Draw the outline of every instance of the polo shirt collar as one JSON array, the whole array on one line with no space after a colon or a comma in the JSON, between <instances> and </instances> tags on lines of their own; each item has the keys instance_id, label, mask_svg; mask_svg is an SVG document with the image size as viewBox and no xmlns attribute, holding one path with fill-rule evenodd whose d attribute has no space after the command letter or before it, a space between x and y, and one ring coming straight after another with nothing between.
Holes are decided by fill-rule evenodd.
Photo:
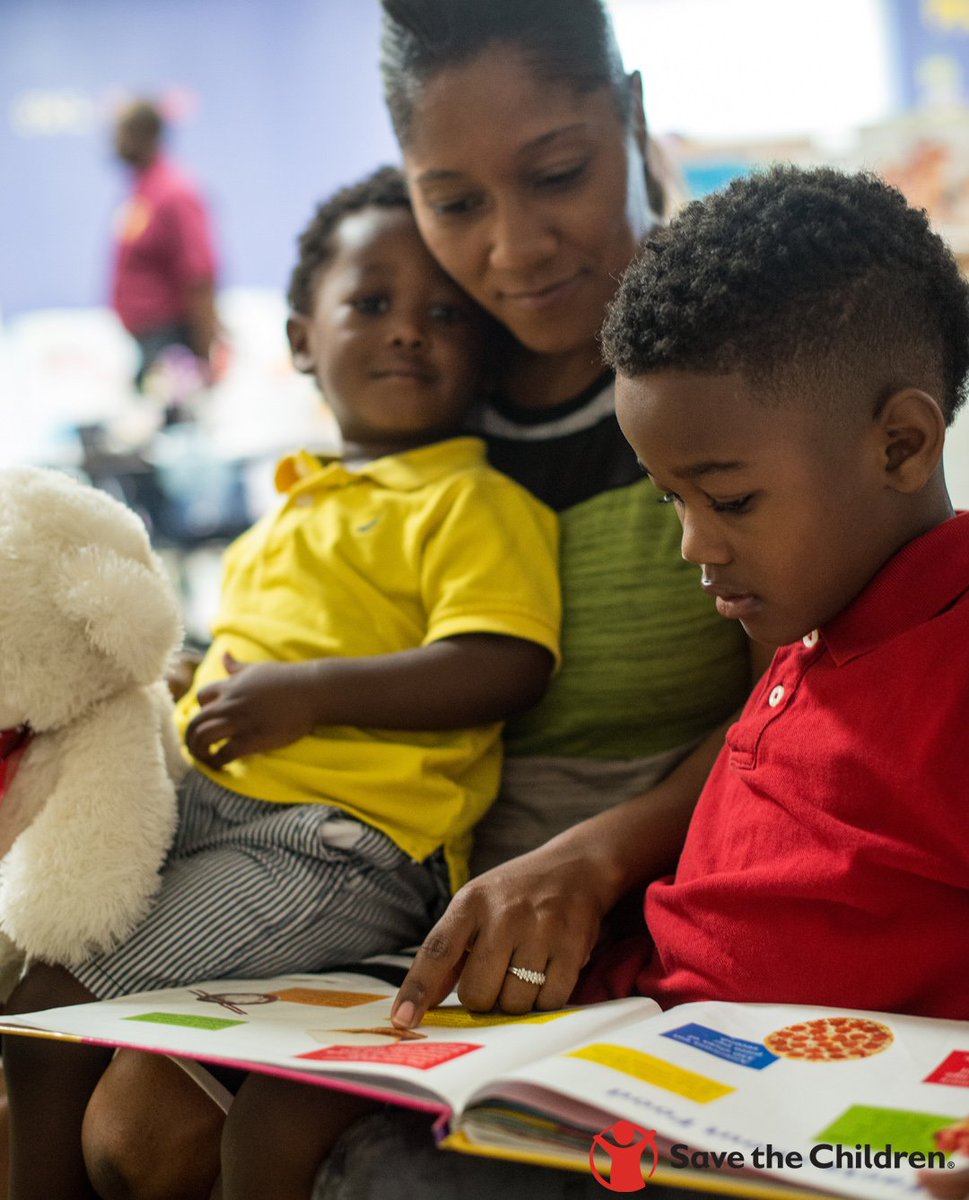
<instances>
[{"instance_id":1,"label":"polo shirt collar","mask_svg":"<svg viewBox=\"0 0 969 1200\"><path fill-rule=\"evenodd\" d=\"M841 665L945 611L969 590L969 513L962 513L945 521L906 545L877 573L852 604L821 629L822 637L836 664Z\"/></svg>"},{"instance_id":2,"label":"polo shirt collar","mask_svg":"<svg viewBox=\"0 0 969 1200\"><path fill-rule=\"evenodd\" d=\"M411 491L435 481L443 476L482 464L486 461L485 444L480 438L458 436L401 453L373 460L355 469L349 469L339 456L316 456L305 449L285 457L278 464L275 477L275 487L280 493L289 494L321 486L340 487L356 479L367 478L392 491Z\"/></svg>"}]
</instances>

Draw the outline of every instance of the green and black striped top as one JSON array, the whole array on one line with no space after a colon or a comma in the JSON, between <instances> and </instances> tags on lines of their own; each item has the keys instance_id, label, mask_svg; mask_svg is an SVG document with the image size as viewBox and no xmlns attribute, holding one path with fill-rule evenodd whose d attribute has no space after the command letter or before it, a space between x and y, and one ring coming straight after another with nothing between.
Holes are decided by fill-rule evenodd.
<instances>
[{"instance_id":1,"label":"green and black striped top","mask_svg":"<svg viewBox=\"0 0 969 1200\"><path fill-rule=\"evenodd\" d=\"M527 410L494 403L476 413L475 430L487 439L491 461L560 513L563 602L563 667L537 708L506 726L505 743L507 755L625 760L656 755L692 743L741 705L750 687L746 638L739 624L722 619L699 585L699 568L681 559L679 518L643 474L615 419L613 379L608 375L582 395L553 409Z\"/></svg>"}]
</instances>

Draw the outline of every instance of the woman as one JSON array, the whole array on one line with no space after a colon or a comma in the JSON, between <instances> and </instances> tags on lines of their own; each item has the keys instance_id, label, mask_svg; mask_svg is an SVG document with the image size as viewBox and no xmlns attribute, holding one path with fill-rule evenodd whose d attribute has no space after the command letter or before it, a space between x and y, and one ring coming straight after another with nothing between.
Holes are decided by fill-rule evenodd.
<instances>
[{"instance_id":1,"label":"woman","mask_svg":"<svg viewBox=\"0 0 969 1200\"><path fill-rule=\"evenodd\" d=\"M678 851L693 802L721 736L700 741L742 701L751 682L742 632L721 620L697 587L697 570L680 559L680 525L642 474L614 419L611 377L604 373L596 339L605 308L641 236L663 211L663 189L652 170L638 75L625 75L607 16L598 0L384 0L383 72L388 106L400 143L419 228L430 251L472 297L502 323L513 339L504 349L497 390L476 417L493 461L557 509L561 519L565 666L542 704L507 729L503 794L476 832L476 871L541 846L463 889L426 945L401 994L398 1018L408 1025L448 990L463 962L458 994L469 1006L520 1011L564 1005L599 932L602 917L624 894L668 867ZM546 975L539 986L507 973L513 964Z\"/></svg>"},{"instance_id":2,"label":"woman","mask_svg":"<svg viewBox=\"0 0 969 1200\"><path fill-rule=\"evenodd\" d=\"M638 77L626 75L601 0L384 0L383 69L387 95L423 237L444 268L507 329L494 394L475 417L495 463L559 510L562 523L565 666L542 705L509 729L503 794L476 835L476 870L492 867L460 892L422 950L401 992L396 1019L410 1025L455 982L471 1007L517 1012L564 1005L599 935L603 918L623 896L668 868L676 858L698 792L722 739L722 724L743 699L750 684L749 654L737 626L721 620L698 586L697 571L679 557L679 521L642 474L614 419L611 379L603 370L596 337L606 306L644 231L664 214L664 196L650 157ZM119 1055L88 1111L86 1154L101 1195L207 1196L216 1160L212 1140L222 1116L182 1082L170 1063ZM181 1121L167 1130L150 1121L162 1099ZM539 985L509 973L511 965L545 977ZM396 1190L406 1176L388 1158Z\"/></svg>"}]
</instances>

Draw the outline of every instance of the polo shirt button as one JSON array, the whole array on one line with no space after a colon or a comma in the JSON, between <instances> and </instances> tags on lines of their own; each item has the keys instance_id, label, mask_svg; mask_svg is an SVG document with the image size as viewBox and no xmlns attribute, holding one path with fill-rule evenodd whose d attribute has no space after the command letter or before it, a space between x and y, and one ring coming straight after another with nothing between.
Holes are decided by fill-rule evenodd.
<instances>
[{"instance_id":1,"label":"polo shirt button","mask_svg":"<svg viewBox=\"0 0 969 1200\"><path fill-rule=\"evenodd\" d=\"M781 703L785 695L785 688L781 685L776 685L769 694L768 703L770 707L775 708Z\"/></svg>"},{"instance_id":2,"label":"polo shirt button","mask_svg":"<svg viewBox=\"0 0 969 1200\"><path fill-rule=\"evenodd\" d=\"M816 628L802 638L802 641L805 647L812 648L818 643L819 637L819 633Z\"/></svg>"}]
</instances>

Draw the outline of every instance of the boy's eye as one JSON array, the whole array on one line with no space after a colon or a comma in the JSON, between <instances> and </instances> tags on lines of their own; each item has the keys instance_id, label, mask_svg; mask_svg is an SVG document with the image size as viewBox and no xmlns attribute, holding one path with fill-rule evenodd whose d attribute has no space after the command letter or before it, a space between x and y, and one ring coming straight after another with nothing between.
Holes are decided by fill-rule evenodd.
<instances>
[{"instance_id":1,"label":"boy's eye","mask_svg":"<svg viewBox=\"0 0 969 1200\"><path fill-rule=\"evenodd\" d=\"M749 511L754 498L753 493L727 501L719 501L711 497L708 498L710 507L717 513L740 515ZM667 504L681 504L682 500L678 493L666 490L660 498L660 503Z\"/></svg>"},{"instance_id":2,"label":"boy's eye","mask_svg":"<svg viewBox=\"0 0 969 1200\"><path fill-rule=\"evenodd\" d=\"M718 501L711 499L710 503L713 510L720 513L737 514L742 514L748 511L754 496L751 494L729 501Z\"/></svg>"},{"instance_id":3,"label":"boy's eye","mask_svg":"<svg viewBox=\"0 0 969 1200\"><path fill-rule=\"evenodd\" d=\"M445 324L455 324L466 320L468 315L465 309L458 305L447 302L440 302L431 306L430 311L431 320Z\"/></svg>"},{"instance_id":4,"label":"boy's eye","mask_svg":"<svg viewBox=\"0 0 969 1200\"><path fill-rule=\"evenodd\" d=\"M351 305L356 311L366 315L380 315L385 313L389 310L390 300L386 294L374 294L355 298L351 301Z\"/></svg>"}]
</instances>

